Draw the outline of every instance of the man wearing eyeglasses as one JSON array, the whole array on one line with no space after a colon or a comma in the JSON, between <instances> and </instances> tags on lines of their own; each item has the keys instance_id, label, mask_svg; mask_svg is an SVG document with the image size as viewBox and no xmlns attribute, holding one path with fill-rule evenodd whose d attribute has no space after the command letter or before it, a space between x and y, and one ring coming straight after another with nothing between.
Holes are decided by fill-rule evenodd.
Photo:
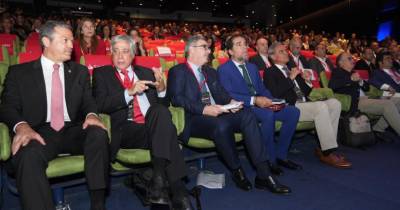
<instances>
[{"instance_id":1,"label":"man wearing eyeglasses","mask_svg":"<svg viewBox=\"0 0 400 210\"><path fill-rule=\"evenodd\" d=\"M400 133L400 99L394 96L386 98L369 98L364 92L369 90L369 84L361 79L358 73L352 71L354 68L354 64L351 55L348 53L342 53L337 58L337 64L339 68L333 72L332 77L329 83L329 87L331 88L336 92L350 95L352 97L351 104L351 111L355 111L358 109L363 112L382 116L376 124L372 128L378 138L382 140L391 142L399 137ZM370 79L372 84L376 85L383 90L387 90L393 94L397 91L388 84L384 83L379 83L376 75ZM377 62L381 68L385 65L385 68L391 66L391 64L387 65L382 63L391 63L391 58L389 54L387 58L385 53L381 53L377 55ZM390 126L393 128L397 134L397 138L385 130ZM382 70L374 70L378 72Z\"/></svg>"},{"instance_id":2,"label":"man wearing eyeglasses","mask_svg":"<svg viewBox=\"0 0 400 210\"><path fill-rule=\"evenodd\" d=\"M350 168L352 164L341 155L334 153L338 148L337 137L339 121L341 110L341 104L337 99L333 98L320 101L311 101L309 97L313 87L310 72L305 71L303 72L297 67L290 67L289 62L289 56L284 45L277 43L270 46L269 50L269 54L274 63L275 64L264 73L264 84L271 92L273 96L285 99L288 103L297 107L300 111L300 117L299 121L312 121L314 122L320 146L314 151L320 160L320 161L328 165L339 168Z\"/></svg>"},{"instance_id":3,"label":"man wearing eyeglasses","mask_svg":"<svg viewBox=\"0 0 400 210\"><path fill-rule=\"evenodd\" d=\"M252 185L246 176L241 164L236 147L234 133L241 132L243 135L243 139L252 162L256 168L257 175L255 179L255 187L259 189L268 190L275 193L282 194L290 193L290 188L280 184L275 178L271 176L267 161L267 152L260 133L256 118L252 112L247 108L242 107L242 102L235 101L224 89L219 82L217 78L217 72L206 65L210 51L203 36L197 35L189 38L185 47L185 54L187 58L187 63L179 64L171 69L169 73L168 86L167 91L173 105L183 107L185 111L185 128L181 136L181 140L186 143L188 142L190 137L205 138L213 141L219 154L225 162L231 171L233 180L238 187L243 190L248 191L252 189ZM228 109L225 104L237 105Z\"/></svg>"},{"instance_id":4,"label":"man wearing eyeglasses","mask_svg":"<svg viewBox=\"0 0 400 210\"><path fill-rule=\"evenodd\" d=\"M263 84L257 68L254 64L247 62L247 51L248 45L246 39L241 35L234 35L226 41L226 46L231 59L223 65L218 68L218 74L219 80L231 97L244 102L244 106L249 108L255 115L261 126L261 131L263 140L268 152L271 170L275 175L281 175L283 172L278 165L291 169L296 170L301 168L301 166L287 159L287 153L294 134L299 117L299 110L293 106L287 106L280 110L275 110L272 100L275 99L270 92ZM282 121L282 127L280 131L279 140L275 144L275 120Z\"/></svg>"},{"instance_id":5,"label":"man wearing eyeglasses","mask_svg":"<svg viewBox=\"0 0 400 210\"><path fill-rule=\"evenodd\" d=\"M185 164L182 153L178 145L176 129L172 122L171 115L168 109L168 101L165 96L166 92L166 87L162 77L162 73L157 69L149 69L144 67L131 64L134 57L135 45L131 37L124 35L119 35L112 38L111 43L113 66L105 66L94 70L93 86L94 92L99 111L110 115L112 128L111 155L112 161L115 161L115 156L120 148L133 149L150 149L153 174L148 191L147 199L152 203L157 204L170 204L169 191L172 195L171 201L173 209L186 210L192 209L188 194L184 184L181 179L186 176Z\"/></svg>"}]
</instances>

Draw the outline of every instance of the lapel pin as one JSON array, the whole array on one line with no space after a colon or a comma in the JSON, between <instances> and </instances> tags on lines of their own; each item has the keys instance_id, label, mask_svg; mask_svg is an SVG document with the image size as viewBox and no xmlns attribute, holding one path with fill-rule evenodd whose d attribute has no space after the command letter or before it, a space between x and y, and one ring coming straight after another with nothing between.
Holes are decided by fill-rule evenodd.
<instances>
[{"instance_id":1,"label":"lapel pin","mask_svg":"<svg viewBox=\"0 0 400 210\"><path fill-rule=\"evenodd\" d=\"M68 73L71 73L71 69L68 69Z\"/></svg>"}]
</instances>

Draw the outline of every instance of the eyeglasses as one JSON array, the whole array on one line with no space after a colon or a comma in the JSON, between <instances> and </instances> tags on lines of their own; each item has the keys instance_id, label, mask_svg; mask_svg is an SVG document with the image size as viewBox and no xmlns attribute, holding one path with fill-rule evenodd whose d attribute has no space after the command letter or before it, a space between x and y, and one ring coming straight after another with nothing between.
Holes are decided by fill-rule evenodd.
<instances>
[{"instance_id":1,"label":"eyeglasses","mask_svg":"<svg viewBox=\"0 0 400 210\"><path fill-rule=\"evenodd\" d=\"M209 50L211 48L207 47L209 46L205 44L203 45L195 45L190 47L195 47L196 48L201 47L205 50Z\"/></svg>"}]
</instances>

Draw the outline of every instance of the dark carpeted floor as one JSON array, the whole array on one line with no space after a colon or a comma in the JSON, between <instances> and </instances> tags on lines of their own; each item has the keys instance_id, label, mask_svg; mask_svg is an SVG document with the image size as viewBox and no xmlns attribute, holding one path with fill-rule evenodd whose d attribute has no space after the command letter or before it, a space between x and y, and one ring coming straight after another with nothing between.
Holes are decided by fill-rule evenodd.
<instances>
[{"instance_id":1,"label":"dark carpeted floor","mask_svg":"<svg viewBox=\"0 0 400 210\"><path fill-rule=\"evenodd\" d=\"M353 168L346 170L333 168L320 163L313 153L316 144L313 136L307 136L295 141L291 148L297 152L290 152L289 158L304 166L302 171L292 171L286 170L283 176L278 177L279 181L291 187L294 193L288 195L275 195L269 192L254 189L249 192L242 191L235 187L226 169L217 158L208 158L206 164L206 168L216 173L226 173L226 188L219 190L213 190L202 188L201 202L204 210L259 210L263 209L276 210L400 210L400 141L393 143L380 143L365 150L342 147L338 150L353 162ZM149 207L143 207L139 200L130 189L124 186L123 181L124 177L113 177L110 195L107 199L108 210L149 209ZM89 201L85 185L66 188L66 199L70 204L72 210L89 210ZM3 199L4 203L3 210L19 210L18 198L5 190ZM249 178L254 179L255 174L243 152L240 159ZM189 186L193 186L195 182L195 162L189 164L191 171Z\"/></svg>"}]
</instances>

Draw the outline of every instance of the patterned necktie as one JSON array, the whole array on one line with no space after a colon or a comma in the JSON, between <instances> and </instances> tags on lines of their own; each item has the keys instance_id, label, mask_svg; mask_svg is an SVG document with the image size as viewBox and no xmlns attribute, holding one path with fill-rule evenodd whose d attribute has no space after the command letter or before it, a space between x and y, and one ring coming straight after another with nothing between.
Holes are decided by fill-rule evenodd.
<instances>
[{"instance_id":1,"label":"patterned necktie","mask_svg":"<svg viewBox=\"0 0 400 210\"><path fill-rule=\"evenodd\" d=\"M305 96L304 94L294 80L293 81L291 80L292 81L294 86L294 90L297 96L297 101L299 101L304 102ZM289 69L285 66L281 69L286 73L288 79L290 77L290 73Z\"/></svg>"},{"instance_id":2,"label":"patterned necktie","mask_svg":"<svg viewBox=\"0 0 400 210\"><path fill-rule=\"evenodd\" d=\"M55 131L59 131L63 126L64 128L64 119L63 98L63 91L61 81L59 74L59 70L60 66L59 64L54 64L53 66L52 79L51 101L51 116L50 125Z\"/></svg>"},{"instance_id":3,"label":"patterned necktie","mask_svg":"<svg viewBox=\"0 0 400 210\"><path fill-rule=\"evenodd\" d=\"M201 69L201 67L200 67L197 69L199 77L199 81L198 81L200 85L201 89L201 92L204 93L208 92L207 88L205 82L206 84L206 80L204 75Z\"/></svg>"},{"instance_id":4,"label":"patterned necktie","mask_svg":"<svg viewBox=\"0 0 400 210\"><path fill-rule=\"evenodd\" d=\"M247 70L247 69L244 64L242 64L238 66L242 69L244 79L248 87L249 91L249 93L253 96L257 95L256 94L256 91L253 85L248 71Z\"/></svg>"}]
</instances>

